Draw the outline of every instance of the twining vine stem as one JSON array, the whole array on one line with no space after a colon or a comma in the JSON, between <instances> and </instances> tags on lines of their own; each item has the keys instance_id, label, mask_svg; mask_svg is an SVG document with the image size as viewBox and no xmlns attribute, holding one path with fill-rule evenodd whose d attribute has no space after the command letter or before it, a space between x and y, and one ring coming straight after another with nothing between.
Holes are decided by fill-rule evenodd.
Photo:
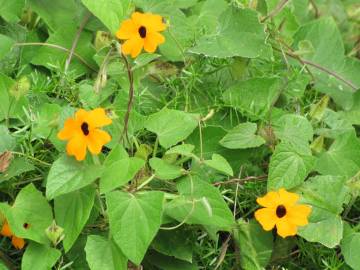
<instances>
[{"instance_id":1,"label":"twining vine stem","mask_svg":"<svg viewBox=\"0 0 360 270\"><path fill-rule=\"evenodd\" d=\"M124 127L122 133L120 137L120 141L122 141L124 136L125 136L129 144L131 144L128 135L128 125L131 111L133 103L134 95L134 86L133 73L130 65L125 55L120 51L120 54L123 60L127 71L129 82L129 95L127 107L127 110L125 114L124 121Z\"/></svg>"}]
</instances>

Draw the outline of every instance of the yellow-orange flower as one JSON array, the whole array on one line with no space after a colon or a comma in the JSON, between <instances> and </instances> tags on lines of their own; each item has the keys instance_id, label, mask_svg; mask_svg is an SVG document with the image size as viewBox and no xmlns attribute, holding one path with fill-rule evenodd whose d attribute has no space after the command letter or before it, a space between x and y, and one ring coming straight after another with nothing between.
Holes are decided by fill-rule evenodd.
<instances>
[{"instance_id":1,"label":"yellow-orange flower","mask_svg":"<svg viewBox=\"0 0 360 270\"><path fill-rule=\"evenodd\" d=\"M25 242L23 238L15 237L17 236L12 236L11 241L13 246L17 249L21 249L25 246Z\"/></svg>"},{"instance_id":2,"label":"yellow-orange flower","mask_svg":"<svg viewBox=\"0 0 360 270\"><path fill-rule=\"evenodd\" d=\"M9 225L7 221L5 220L2 227L1 232L0 234L6 237L11 237L13 235Z\"/></svg>"},{"instance_id":3,"label":"yellow-orange flower","mask_svg":"<svg viewBox=\"0 0 360 270\"><path fill-rule=\"evenodd\" d=\"M75 114L75 118L69 118L65 121L63 129L58 134L58 138L62 140L69 140L66 148L68 155L72 155L79 161L85 159L87 147L92 154L99 154L101 151L104 145L111 141L110 135L106 132L100 129L102 127L111 124L112 120L107 116L105 110L101 108L98 108L91 111L86 111L83 109L79 109Z\"/></svg>"},{"instance_id":4,"label":"yellow-orange flower","mask_svg":"<svg viewBox=\"0 0 360 270\"><path fill-rule=\"evenodd\" d=\"M11 239L12 245L17 249L22 249L25 245L25 240L22 238L18 237L13 234L7 221L5 220L2 227L0 234L6 237L12 238Z\"/></svg>"},{"instance_id":5,"label":"yellow-orange flower","mask_svg":"<svg viewBox=\"0 0 360 270\"><path fill-rule=\"evenodd\" d=\"M303 226L308 224L308 217L311 211L311 207L307 205L301 205L296 202L300 199L298 194L289 192L282 188L278 192L273 191L269 192L264 196L257 199L258 204L265 207L260 209L255 212L255 217L260 224L262 225L263 229L267 231L272 230L276 225L277 232L280 236L284 238L288 236L292 236L297 234L297 226Z\"/></svg>"},{"instance_id":6,"label":"yellow-orange flower","mask_svg":"<svg viewBox=\"0 0 360 270\"><path fill-rule=\"evenodd\" d=\"M117 39L126 40L122 46L122 52L126 55L130 54L134 58L139 55L143 47L146 52L153 53L160 44L164 43L165 39L159 32L166 30L166 25L160 15L156 15L149 13L144 13L134 12L131 17L131 19L127 19L121 24L120 28L116 34Z\"/></svg>"}]
</instances>

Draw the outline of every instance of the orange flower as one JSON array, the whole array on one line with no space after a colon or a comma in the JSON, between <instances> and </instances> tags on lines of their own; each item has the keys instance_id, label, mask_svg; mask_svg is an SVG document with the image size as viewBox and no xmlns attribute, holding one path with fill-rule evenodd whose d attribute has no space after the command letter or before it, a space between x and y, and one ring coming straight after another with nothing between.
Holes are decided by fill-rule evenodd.
<instances>
[{"instance_id":1,"label":"orange flower","mask_svg":"<svg viewBox=\"0 0 360 270\"><path fill-rule=\"evenodd\" d=\"M158 45L164 43L165 39L159 32L166 30L166 24L162 20L161 16L148 13L143 14L138 12L134 12L131 17L131 19L127 19L121 24L120 28L116 34L116 37L122 40L126 40L122 46L122 52L126 55L130 54L134 58L140 54L143 47L146 52L154 53Z\"/></svg>"},{"instance_id":2,"label":"orange flower","mask_svg":"<svg viewBox=\"0 0 360 270\"><path fill-rule=\"evenodd\" d=\"M25 246L25 242L23 238L15 237L17 236L12 236L11 241L13 246L17 249L21 249Z\"/></svg>"},{"instance_id":3,"label":"orange flower","mask_svg":"<svg viewBox=\"0 0 360 270\"><path fill-rule=\"evenodd\" d=\"M88 112L80 108L75 114L75 118L68 118L65 122L64 127L58 134L58 138L61 140L67 140L69 141L66 148L68 155L73 155L79 161L85 159L87 147L92 154L99 154L101 151L104 145L111 141L110 135L106 132L99 128L111 124L112 120L107 116L105 110L101 108L98 108Z\"/></svg>"},{"instance_id":4,"label":"orange flower","mask_svg":"<svg viewBox=\"0 0 360 270\"><path fill-rule=\"evenodd\" d=\"M14 235L13 234L7 221L5 220L2 227L0 234L6 237L12 238L11 239L12 245L17 249L22 249L25 245L25 240L22 238L18 237Z\"/></svg>"},{"instance_id":5,"label":"orange flower","mask_svg":"<svg viewBox=\"0 0 360 270\"><path fill-rule=\"evenodd\" d=\"M11 237L13 235L9 225L7 221L4 221L0 234L6 237Z\"/></svg>"},{"instance_id":6,"label":"orange flower","mask_svg":"<svg viewBox=\"0 0 360 270\"><path fill-rule=\"evenodd\" d=\"M297 234L297 226L303 226L308 224L308 217L311 211L311 207L306 205L302 205L296 204L299 199L299 195L295 193L288 192L283 188L276 192L272 191L267 193L264 197L257 198L257 203L266 208L261 208L255 212L255 217L258 222L262 225L263 229L267 231L272 230L276 225L277 232L280 236L284 238L288 236L292 236Z\"/></svg>"}]
</instances>

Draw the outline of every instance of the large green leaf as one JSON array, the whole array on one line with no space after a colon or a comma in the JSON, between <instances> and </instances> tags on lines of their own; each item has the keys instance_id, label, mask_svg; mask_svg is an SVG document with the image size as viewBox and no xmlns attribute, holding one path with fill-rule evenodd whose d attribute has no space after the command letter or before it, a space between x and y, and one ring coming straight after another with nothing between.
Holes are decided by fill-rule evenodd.
<instances>
[{"instance_id":1,"label":"large green leaf","mask_svg":"<svg viewBox=\"0 0 360 270\"><path fill-rule=\"evenodd\" d=\"M191 241L192 240L185 236L189 235L189 231L185 230L160 230L156 237L152 243L152 248L161 253L168 256L172 256L178 259L187 261L191 263L193 260L193 249Z\"/></svg>"},{"instance_id":2,"label":"large green leaf","mask_svg":"<svg viewBox=\"0 0 360 270\"><path fill-rule=\"evenodd\" d=\"M317 171L323 174L334 175L341 175L345 176L349 178L355 175L360 169L360 141L353 130L337 138L330 147L329 150L321 155L318 160L315 167Z\"/></svg>"},{"instance_id":3,"label":"large green leaf","mask_svg":"<svg viewBox=\"0 0 360 270\"><path fill-rule=\"evenodd\" d=\"M243 269L248 270L260 270L265 269L270 260L273 249L273 237L271 233L264 231L261 227L257 222L253 220L248 223L244 221L240 220L236 233L235 238L239 246L240 252L240 262Z\"/></svg>"},{"instance_id":4,"label":"large green leaf","mask_svg":"<svg viewBox=\"0 0 360 270\"><path fill-rule=\"evenodd\" d=\"M185 261L177 259L171 256L166 256L159 253L151 252L147 257L146 259L151 265L156 266L156 269L165 270L199 270L195 263L192 263Z\"/></svg>"},{"instance_id":5,"label":"large green leaf","mask_svg":"<svg viewBox=\"0 0 360 270\"><path fill-rule=\"evenodd\" d=\"M77 75L81 75L89 71L89 65L92 69L96 69L95 63L92 59L95 52L91 42L93 37L91 33L84 31L80 35L75 51L76 55L74 55L69 67L69 70L73 71ZM44 66L50 69L58 69L62 70L64 66L69 53L54 47L42 46L38 50L34 57L31 59L31 63L35 65L39 65ZM77 29L73 24L67 28L63 26L57 29L54 33L50 35L46 42L52 44L56 44L56 45L70 50L73 44L74 39L77 33ZM80 56L83 61L80 61L77 56ZM84 63L85 60L87 64Z\"/></svg>"},{"instance_id":6,"label":"large green leaf","mask_svg":"<svg viewBox=\"0 0 360 270\"><path fill-rule=\"evenodd\" d=\"M110 239L103 237L99 235L91 235L88 236L85 248L86 254L86 259L88 263L91 270L127 270L127 260L126 258L114 242Z\"/></svg>"},{"instance_id":7,"label":"large green leaf","mask_svg":"<svg viewBox=\"0 0 360 270\"><path fill-rule=\"evenodd\" d=\"M68 0L65 2L61 0L52 0L51 5L47 1L43 0L27 0L27 3L33 11L35 11L46 23L52 31L62 28L66 28L75 24L75 26L80 23L78 17L81 11L80 6L76 4L75 0Z\"/></svg>"},{"instance_id":8,"label":"large green leaf","mask_svg":"<svg viewBox=\"0 0 360 270\"><path fill-rule=\"evenodd\" d=\"M6 56L11 50L13 45L16 42L7 36L0 34L0 60Z\"/></svg>"},{"instance_id":9,"label":"large green leaf","mask_svg":"<svg viewBox=\"0 0 360 270\"><path fill-rule=\"evenodd\" d=\"M115 241L126 256L133 262L137 264L140 264L151 242L155 236L161 224L162 214L163 210L164 196L162 192L153 191L135 194L127 193L119 191L114 191L107 194L106 199L108 207L108 212L110 225L110 229Z\"/></svg>"},{"instance_id":10,"label":"large green leaf","mask_svg":"<svg viewBox=\"0 0 360 270\"><path fill-rule=\"evenodd\" d=\"M49 244L45 231L51 224L53 219L52 210L47 201L43 196L41 192L37 190L33 184L30 184L20 190L17 196L15 202L11 207L3 203L1 207L9 223L11 229L16 236L29 239L41 243Z\"/></svg>"},{"instance_id":11,"label":"large green leaf","mask_svg":"<svg viewBox=\"0 0 360 270\"><path fill-rule=\"evenodd\" d=\"M225 147L231 149L241 149L257 147L265 143L265 140L261 137L255 134L257 130L257 124L249 122L245 122L238 125L232 129L221 139L220 144Z\"/></svg>"},{"instance_id":12,"label":"large green leaf","mask_svg":"<svg viewBox=\"0 0 360 270\"><path fill-rule=\"evenodd\" d=\"M99 18L102 23L113 33L114 35L119 28L121 23L126 17L130 15L130 12L132 8L132 2L129 0L115 1L117 0L105 0L101 1L95 0L82 0L82 2L95 16Z\"/></svg>"},{"instance_id":13,"label":"large green leaf","mask_svg":"<svg viewBox=\"0 0 360 270\"><path fill-rule=\"evenodd\" d=\"M55 212L55 216L57 224L64 229L65 237L63 241L63 244L65 251L68 251L72 246L82 230L88 220L94 204L95 194L95 186L89 186L75 191L58 197L54 199Z\"/></svg>"},{"instance_id":14,"label":"large green leaf","mask_svg":"<svg viewBox=\"0 0 360 270\"><path fill-rule=\"evenodd\" d=\"M100 190L103 194L110 191L125 184L133 178L139 170L143 167L145 163L142 159L134 157L129 157L126 151L121 145L117 145L110 153L107 157L104 163L104 168L103 173L101 177L100 184Z\"/></svg>"},{"instance_id":15,"label":"large green leaf","mask_svg":"<svg viewBox=\"0 0 360 270\"><path fill-rule=\"evenodd\" d=\"M73 157L69 157L63 154L60 158L53 163L48 175L46 185L46 195L49 200L61 195L77 190L88 185L94 181L100 176L102 172L102 168L97 165L89 164L86 162L80 162L76 161Z\"/></svg>"},{"instance_id":16,"label":"large green leaf","mask_svg":"<svg viewBox=\"0 0 360 270\"><path fill-rule=\"evenodd\" d=\"M186 221L189 224L199 224L212 226L218 229L231 230L235 223L234 218L229 208L222 197L218 189L196 176L187 176L178 182L177 185L179 192L182 196L179 197L166 204L166 214L180 222Z\"/></svg>"},{"instance_id":17,"label":"large green leaf","mask_svg":"<svg viewBox=\"0 0 360 270\"><path fill-rule=\"evenodd\" d=\"M316 176L306 181L299 189L302 194L301 202L312 206L312 211L309 220L309 224L304 227L299 227L299 235L311 242L318 242L330 248L332 248L339 244L343 234L343 222L340 215L343 209L343 205L347 199L348 193L348 189L345 183L347 178L334 176Z\"/></svg>"},{"instance_id":18,"label":"large green leaf","mask_svg":"<svg viewBox=\"0 0 360 270\"><path fill-rule=\"evenodd\" d=\"M300 45L304 42L310 43L313 49L307 53L303 53L302 58L313 62L318 65L335 73L339 76L352 83L355 87L360 88L360 77L357 75L360 71L360 60L348 58L344 55L345 51L341 33L338 28L334 19L330 16L315 20L303 25L297 32L294 37L294 45L296 49L300 49ZM320 69L309 66L310 70L316 77L316 89L320 91L328 94L339 104L345 108L350 108L352 104L352 93L355 89L350 88L348 85Z\"/></svg>"},{"instance_id":19,"label":"large green leaf","mask_svg":"<svg viewBox=\"0 0 360 270\"><path fill-rule=\"evenodd\" d=\"M45 245L41 245L33 242L27 247L23 256L21 265L21 269L26 270L34 270L32 269L41 270L47 270L52 269L56 262L61 256L61 251L50 247Z\"/></svg>"},{"instance_id":20,"label":"large green leaf","mask_svg":"<svg viewBox=\"0 0 360 270\"><path fill-rule=\"evenodd\" d=\"M276 190L282 188L290 189L299 185L302 184L305 179L310 172L313 167L314 162L314 158L311 154L311 151L308 145L305 149L303 147L299 148L295 146L288 143L281 143L276 146L276 148L270 160L268 180L268 190Z\"/></svg>"},{"instance_id":21,"label":"large green leaf","mask_svg":"<svg viewBox=\"0 0 360 270\"><path fill-rule=\"evenodd\" d=\"M277 138L279 138L282 142L286 142L297 145L297 146L308 145L309 141L311 141L313 136L313 129L309 121L305 117L298 115L291 114L287 114L282 116L275 121L274 120L273 126L274 132Z\"/></svg>"},{"instance_id":22,"label":"large green leaf","mask_svg":"<svg viewBox=\"0 0 360 270\"><path fill-rule=\"evenodd\" d=\"M252 78L247 80L238 82L225 91L223 95L223 99L226 105L230 106L239 110L247 116L253 119L263 118L269 110L278 97L280 89L280 83L279 79L275 78Z\"/></svg>"},{"instance_id":23,"label":"large green leaf","mask_svg":"<svg viewBox=\"0 0 360 270\"><path fill-rule=\"evenodd\" d=\"M160 144L164 147L168 148L177 143L187 138L198 125L199 115L187 113L182 111L172 110L166 108L152 115L148 118L145 124L146 129L155 133L158 135Z\"/></svg>"},{"instance_id":24,"label":"large green leaf","mask_svg":"<svg viewBox=\"0 0 360 270\"><path fill-rule=\"evenodd\" d=\"M224 12L222 14L219 19L220 23L218 29L211 34L200 38L195 47L191 48L190 52L199 54L203 54L207 56L223 58L228 57L238 56L252 58L258 57L264 55L270 51L269 46L265 44L266 34L265 36L264 26L260 24L257 12L251 9L239 9L234 7L230 7Z\"/></svg>"}]
</instances>

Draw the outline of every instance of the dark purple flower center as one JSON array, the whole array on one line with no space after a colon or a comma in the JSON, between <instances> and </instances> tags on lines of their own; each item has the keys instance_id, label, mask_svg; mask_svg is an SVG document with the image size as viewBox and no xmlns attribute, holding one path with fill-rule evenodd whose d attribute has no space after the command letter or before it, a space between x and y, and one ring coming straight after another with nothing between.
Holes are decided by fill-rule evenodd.
<instances>
[{"instance_id":1,"label":"dark purple flower center","mask_svg":"<svg viewBox=\"0 0 360 270\"><path fill-rule=\"evenodd\" d=\"M279 205L276 209L276 214L278 218L281 218L285 216L287 211L286 210L285 206L283 205Z\"/></svg>"},{"instance_id":2,"label":"dark purple flower center","mask_svg":"<svg viewBox=\"0 0 360 270\"><path fill-rule=\"evenodd\" d=\"M89 126L87 122L83 122L81 126L81 129L84 135L87 136L89 133Z\"/></svg>"},{"instance_id":3,"label":"dark purple flower center","mask_svg":"<svg viewBox=\"0 0 360 270\"><path fill-rule=\"evenodd\" d=\"M147 33L147 31L145 27L144 26L140 26L142 27L139 27L138 31L141 38L145 38Z\"/></svg>"}]
</instances>

